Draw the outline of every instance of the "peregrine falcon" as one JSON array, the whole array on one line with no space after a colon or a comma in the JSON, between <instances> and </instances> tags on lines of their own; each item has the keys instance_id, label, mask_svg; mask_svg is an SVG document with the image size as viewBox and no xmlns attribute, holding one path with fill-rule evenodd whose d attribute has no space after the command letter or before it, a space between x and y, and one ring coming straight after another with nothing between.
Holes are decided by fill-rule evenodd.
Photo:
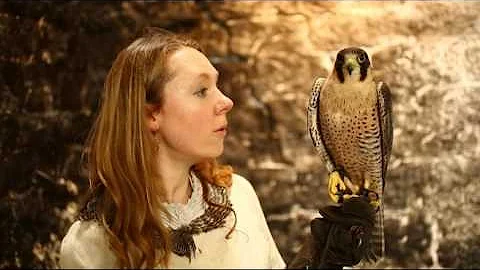
<instances>
[{"instance_id":1,"label":"peregrine falcon","mask_svg":"<svg viewBox=\"0 0 480 270\"><path fill-rule=\"evenodd\" d=\"M333 69L327 79L319 78L314 81L308 109L308 127L314 146L322 158L329 172L328 191L330 198L337 203L342 203L344 199L354 196L366 196L377 211L375 228L372 234L372 253L367 257L376 261L379 257L383 257L385 249L383 227L383 197L387 167L392 147L393 132L392 123L392 106L390 92L386 83L375 81L372 71L372 67L367 53L360 48L350 47L338 52Z\"/></svg>"}]
</instances>

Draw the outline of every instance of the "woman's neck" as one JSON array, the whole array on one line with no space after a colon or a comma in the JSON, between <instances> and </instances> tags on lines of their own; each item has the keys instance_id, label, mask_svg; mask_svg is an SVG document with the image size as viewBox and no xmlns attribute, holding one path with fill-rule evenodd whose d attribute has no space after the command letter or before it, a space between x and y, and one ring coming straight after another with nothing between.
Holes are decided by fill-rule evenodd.
<instances>
[{"instance_id":1,"label":"woman's neck","mask_svg":"<svg viewBox=\"0 0 480 270\"><path fill-rule=\"evenodd\" d=\"M159 156L157 159L157 167L159 171L164 189L164 202L173 203L177 203L186 204L192 193L192 188L190 184L190 169L193 164L188 163L175 160L166 156Z\"/></svg>"}]
</instances>

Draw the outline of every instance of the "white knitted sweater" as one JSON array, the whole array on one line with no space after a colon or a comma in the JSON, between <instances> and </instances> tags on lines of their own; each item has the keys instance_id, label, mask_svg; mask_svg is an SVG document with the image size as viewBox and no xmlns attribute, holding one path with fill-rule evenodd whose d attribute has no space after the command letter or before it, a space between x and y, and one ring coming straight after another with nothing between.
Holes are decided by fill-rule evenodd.
<instances>
[{"instance_id":1,"label":"white knitted sweater","mask_svg":"<svg viewBox=\"0 0 480 270\"><path fill-rule=\"evenodd\" d=\"M237 217L236 228L229 239L224 238L234 223L233 213L226 217L226 226L193 236L198 250L191 262L185 257L181 257L172 253L169 268L192 268L196 269L219 268L253 268L270 269L274 268L281 269L285 268L285 264L274 242L266 222L258 197L249 181L238 175L234 174L230 191L230 199ZM76 221L72 225L62 241L60 256L60 268L119 268L114 253L110 249L104 229L93 221ZM203 200L199 181L195 176L191 182L193 191L190 199L185 205L177 204L171 204L166 207L175 219L165 221L170 227L174 228L189 222L203 213L206 206Z\"/></svg>"}]
</instances>

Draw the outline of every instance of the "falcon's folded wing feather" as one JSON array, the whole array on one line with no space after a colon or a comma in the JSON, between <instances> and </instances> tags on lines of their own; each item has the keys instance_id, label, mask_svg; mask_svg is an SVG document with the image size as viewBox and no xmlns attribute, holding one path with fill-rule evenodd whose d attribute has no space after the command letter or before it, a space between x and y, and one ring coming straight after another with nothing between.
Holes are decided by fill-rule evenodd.
<instances>
[{"instance_id":1,"label":"falcon's folded wing feather","mask_svg":"<svg viewBox=\"0 0 480 270\"><path fill-rule=\"evenodd\" d=\"M383 82L379 82L377 85L377 91L379 103L380 123L381 140L382 144L381 146L383 162L382 175L383 182L384 181L391 152L393 143L393 132L392 105L391 96L389 88L387 84ZM382 189L384 189L384 183L382 183Z\"/></svg>"},{"instance_id":2,"label":"falcon's folded wing feather","mask_svg":"<svg viewBox=\"0 0 480 270\"><path fill-rule=\"evenodd\" d=\"M308 107L307 124L309 132L315 148L320 155L323 161L326 165L329 174L335 171L335 166L331 159L331 157L328 152L323 141L322 136L321 126L319 123L319 119L318 115L319 111L320 97L321 90L326 80L325 78L317 78L314 83L312 87L312 94L309 101Z\"/></svg>"}]
</instances>

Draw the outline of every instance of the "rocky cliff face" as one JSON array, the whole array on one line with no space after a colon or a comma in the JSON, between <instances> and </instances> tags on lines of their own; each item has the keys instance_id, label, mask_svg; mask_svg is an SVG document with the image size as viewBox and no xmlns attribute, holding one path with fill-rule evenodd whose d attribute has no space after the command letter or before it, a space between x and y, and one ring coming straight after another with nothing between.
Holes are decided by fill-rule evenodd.
<instances>
[{"instance_id":1,"label":"rocky cliff face","mask_svg":"<svg viewBox=\"0 0 480 270\"><path fill-rule=\"evenodd\" d=\"M479 267L480 228L477 221L480 203L477 165L480 158L480 82L480 4L476 2L306 2L244 2L219 3L181 2L159 3L128 2L113 4L82 4L75 8L83 17L74 15L72 5L56 6L57 14L46 8L23 7L27 12L20 12L22 7L3 5L2 29L15 29L15 20L35 25L36 40L44 40L31 49L39 55L30 67L47 66L48 73L38 73L46 79L28 78L16 81L3 74L2 106L4 119L13 119L4 138L19 126L21 116L35 113L46 116L61 112L60 120L40 120L47 124L53 121L60 132L46 135L54 139L60 136L68 142L59 151L61 159L32 163L22 177L30 179L32 174L50 170L56 188L70 194L62 203L53 203L54 197L38 195L51 208L58 207L57 211L50 211L60 226L49 225L47 232L31 234L34 254L31 265L54 265L58 242L76 211L77 185L82 191L85 186L85 175L74 173L81 141L72 133L85 131L91 121L103 77L114 55L109 44L125 44L134 32L150 24L189 34L198 39L221 74L220 86L236 103L229 117L230 129L222 162L233 164L237 172L248 178L256 188L275 239L287 263L294 257L308 231L308 224L317 208L330 203L326 193L326 170L313 149L306 127L306 106L313 80L330 72L337 51L346 46L359 46L366 49L382 79L389 84L393 97L394 123L394 145L387 179L385 201L387 256L377 267L437 267L472 268ZM25 199L17 194L25 194L25 189L6 185L12 191L5 209L17 209ZM80 98L74 99L64 94L64 84L81 79ZM85 77L79 78L60 77L54 72L71 60L77 61L65 66ZM83 48L70 40L82 37L90 41L96 50ZM16 171L7 166L13 159L5 161L5 180L10 181ZM21 65L4 55L1 68ZM11 218L11 224L5 226L16 232L18 219ZM26 113L14 109L19 104L27 104ZM2 144L4 153L14 156L14 151ZM27 99L29 82L33 99ZM23 131L26 139L35 131ZM59 18L71 24L57 24ZM42 12L51 15L45 16L41 27ZM70 10L71 18L61 13ZM28 245L19 245L28 252ZM84 121L80 128L78 118ZM17 52L9 50L10 56ZM44 185L45 190L54 189Z\"/></svg>"}]
</instances>

